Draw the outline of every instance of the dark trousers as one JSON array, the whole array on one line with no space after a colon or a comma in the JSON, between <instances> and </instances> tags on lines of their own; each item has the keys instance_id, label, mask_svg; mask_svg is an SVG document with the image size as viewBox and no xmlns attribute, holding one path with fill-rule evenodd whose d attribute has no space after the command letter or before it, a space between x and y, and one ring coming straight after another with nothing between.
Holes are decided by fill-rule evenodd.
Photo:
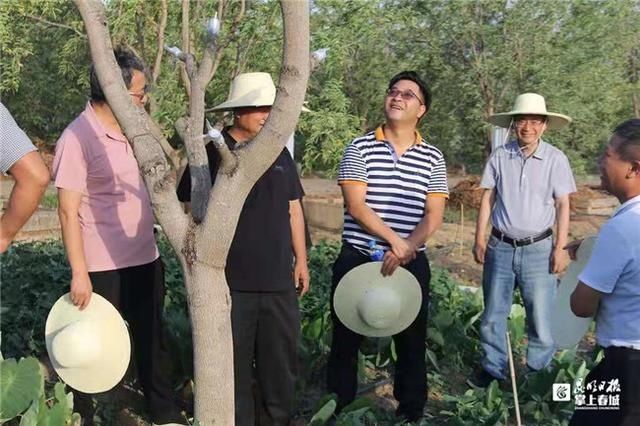
<instances>
[{"instance_id":1,"label":"dark trousers","mask_svg":"<svg viewBox=\"0 0 640 426\"><path fill-rule=\"evenodd\" d=\"M416 277L422 289L422 306L415 321L406 329L393 337L397 355L395 370L394 397L399 401L398 414L411 418L422 415L427 398L427 381L425 355L426 347L425 343L429 296L430 267L424 253L418 253L415 259L404 267ZM362 264L370 262L369 258L347 244L343 244L341 251L333 266L331 301L331 314L333 323L332 344L327 369L327 383L329 392L337 394L339 410L354 400L357 392L357 374L358 350L364 337L352 331L342 324L336 315L333 303L333 297L337 284L348 271Z\"/></svg>"},{"instance_id":2,"label":"dark trousers","mask_svg":"<svg viewBox=\"0 0 640 426\"><path fill-rule=\"evenodd\" d=\"M597 410L576 409L570 422L570 426L635 426L640 425L640 350L635 350L628 348L610 347L605 349L604 359L588 374L583 385L584 386L595 380L598 384L603 381L608 382L617 379L620 385L619 392L607 392L607 387L602 391L593 392L597 401L598 395L620 395L620 410L601 409ZM589 391L585 390L585 394L588 401Z\"/></svg>"},{"instance_id":3,"label":"dark trousers","mask_svg":"<svg viewBox=\"0 0 640 426\"><path fill-rule=\"evenodd\" d=\"M184 423L184 419L175 403L171 385L166 376L169 359L164 337L163 310L165 289L164 284L164 266L159 257L152 263L117 270L94 272L89 273L94 292L104 297L115 306L128 323L139 380L144 393L152 421L158 424L174 422ZM86 395L80 393L80 399L86 399Z\"/></svg>"},{"instance_id":4,"label":"dark trousers","mask_svg":"<svg viewBox=\"0 0 640 426\"><path fill-rule=\"evenodd\" d=\"M289 424L292 413L295 394L295 380L297 372L297 347L300 334L300 315L297 295L292 282L291 291L267 293L231 291L232 309L231 313L234 356L236 426L273 425L283 426Z\"/></svg>"}]
</instances>

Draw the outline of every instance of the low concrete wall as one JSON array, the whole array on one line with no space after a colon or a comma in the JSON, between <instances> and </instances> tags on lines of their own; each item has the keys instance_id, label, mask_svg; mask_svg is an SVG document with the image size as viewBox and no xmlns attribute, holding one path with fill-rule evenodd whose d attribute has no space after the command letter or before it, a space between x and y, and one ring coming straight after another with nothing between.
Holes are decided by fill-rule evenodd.
<instances>
[{"instance_id":1,"label":"low concrete wall","mask_svg":"<svg viewBox=\"0 0 640 426\"><path fill-rule=\"evenodd\" d=\"M341 233L343 222L343 202L342 197L320 197L308 196L303 199L303 203L306 221L310 227L322 229L323 230Z\"/></svg>"}]
</instances>

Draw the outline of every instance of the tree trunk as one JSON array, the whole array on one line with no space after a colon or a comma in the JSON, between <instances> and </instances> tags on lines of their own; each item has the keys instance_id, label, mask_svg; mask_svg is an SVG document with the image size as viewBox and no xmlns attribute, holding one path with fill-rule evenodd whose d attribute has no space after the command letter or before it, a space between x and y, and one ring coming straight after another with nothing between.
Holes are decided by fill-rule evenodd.
<instances>
[{"instance_id":1,"label":"tree trunk","mask_svg":"<svg viewBox=\"0 0 640 426\"><path fill-rule=\"evenodd\" d=\"M100 0L75 0L84 22L97 75L108 102L125 134L131 143L151 199L154 212L179 258L183 268L191 318L194 347L195 416L201 425L234 425L233 359L229 292L224 273L227 256L244 201L253 185L274 161L295 129L303 102L309 73L309 4L304 0L281 0L284 34L284 57L275 101L270 116L256 138L234 152L237 157L237 168L226 172L223 164L210 194L207 212L202 223L197 224L183 213L175 195L175 183L160 145L166 142L157 124L151 120L144 110L133 105L114 58L103 5ZM192 157L194 149L204 151L204 146L196 143L200 138L204 117L204 90L214 64L212 53L208 48L205 53L197 79L202 93L191 97L190 135L185 144ZM207 167L206 161L200 167Z\"/></svg>"},{"instance_id":2,"label":"tree trunk","mask_svg":"<svg viewBox=\"0 0 640 426\"><path fill-rule=\"evenodd\" d=\"M225 277L224 268L216 268L199 263L190 267L185 267L185 283L187 290L194 348L193 354L195 383L194 396L194 408L201 425L234 425L233 349L230 318L231 306L230 294Z\"/></svg>"}]
</instances>

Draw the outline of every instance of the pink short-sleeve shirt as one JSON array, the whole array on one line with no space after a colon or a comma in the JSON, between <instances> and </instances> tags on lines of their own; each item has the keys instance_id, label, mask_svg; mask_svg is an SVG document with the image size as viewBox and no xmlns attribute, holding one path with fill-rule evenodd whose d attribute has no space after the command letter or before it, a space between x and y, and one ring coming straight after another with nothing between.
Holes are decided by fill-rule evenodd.
<instances>
[{"instance_id":1,"label":"pink short-sleeve shirt","mask_svg":"<svg viewBox=\"0 0 640 426\"><path fill-rule=\"evenodd\" d=\"M153 231L154 223L150 200L131 147L124 135L111 131L107 132L98 120L89 101L84 110L64 131L57 143L52 169L56 187L82 193L79 216L88 271L92 272L118 269L150 263L159 257Z\"/></svg>"}]
</instances>

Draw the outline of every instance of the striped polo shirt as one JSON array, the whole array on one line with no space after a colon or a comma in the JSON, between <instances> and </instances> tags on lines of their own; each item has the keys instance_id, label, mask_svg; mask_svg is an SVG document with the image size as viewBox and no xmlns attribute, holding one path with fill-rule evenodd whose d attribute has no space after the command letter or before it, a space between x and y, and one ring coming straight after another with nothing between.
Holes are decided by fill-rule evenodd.
<instances>
[{"instance_id":1,"label":"striped polo shirt","mask_svg":"<svg viewBox=\"0 0 640 426\"><path fill-rule=\"evenodd\" d=\"M433 196L448 197L448 188L445 161L441 151L426 142L416 130L416 143L401 156L396 155L392 144L386 140L382 127L378 127L376 130L353 140L346 148L339 167L338 181L339 185L352 184L367 185L366 203L390 228L403 238L408 237L424 216L426 199ZM389 249L390 245L385 241L366 232L347 211L345 206L342 240L358 249L368 250L368 242L374 240L378 248ZM424 245L419 250L425 250Z\"/></svg>"}]
</instances>

